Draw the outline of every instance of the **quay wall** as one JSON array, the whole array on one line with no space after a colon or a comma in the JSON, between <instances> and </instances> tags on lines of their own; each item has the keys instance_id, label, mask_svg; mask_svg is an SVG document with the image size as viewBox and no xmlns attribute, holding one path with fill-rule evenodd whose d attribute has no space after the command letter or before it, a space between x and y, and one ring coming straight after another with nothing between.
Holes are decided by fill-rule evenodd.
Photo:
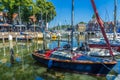
<instances>
[{"instance_id":1,"label":"quay wall","mask_svg":"<svg viewBox=\"0 0 120 80\"><path fill-rule=\"evenodd\" d=\"M15 38L20 36L20 32L0 32L0 39L5 38L3 39L8 39L9 34L13 36L13 39L15 39ZM33 37L31 38L38 38L42 39L43 37L43 33L39 32L24 32L30 35L31 36Z\"/></svg>"}]
</instances>

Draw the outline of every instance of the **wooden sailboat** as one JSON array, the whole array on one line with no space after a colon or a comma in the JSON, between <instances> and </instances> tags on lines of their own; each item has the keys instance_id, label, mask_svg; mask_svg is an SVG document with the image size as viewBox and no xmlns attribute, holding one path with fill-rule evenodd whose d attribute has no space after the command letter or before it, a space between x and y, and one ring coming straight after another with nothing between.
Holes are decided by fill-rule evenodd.
<instances>
[{"instance_id":1,"label":"wooden sailboat","mask_svg":"<svg viewBox=\"0 0 120 80\"><path fill-rule=\"evenodd\" d=\"M112 60L106 59L104 59L92 57L79 53L75 53L73 49L73 44L72 45L73 41L73 31L72 29L71 36L71 46L70 50L63 49L59 48L56 48L52 50L47 51L43 53L38 51L35 51L32 55L35 60L48 66L48 68L54 67L53 68L63 69L64 71L67 70L71 71L85 74L89 74L99 76L106 76L113 67L114 67L116 63L117 62ZM109 48L110 52L110 53L114 59L113 53L109 44L109 42L105 34L104 29L102 29L104 36ZM97 13L96 12L97 11L94 3L94 0L91 0L92 3L95 11L97 17L99 22L100 22L100 24L103 28L103 24L100 21L100 19ZM72 18L71 23L73 28L74 9L74 0L72 0Z\"/></svg>"}]
</instances>

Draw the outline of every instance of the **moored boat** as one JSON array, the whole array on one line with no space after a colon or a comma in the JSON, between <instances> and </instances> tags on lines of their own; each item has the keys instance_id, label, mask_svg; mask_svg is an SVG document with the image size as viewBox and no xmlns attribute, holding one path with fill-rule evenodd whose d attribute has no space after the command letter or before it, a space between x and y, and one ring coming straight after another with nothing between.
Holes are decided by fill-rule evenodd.
<instances>
[{"instance_id":1,"label":"moored boat","mask_svg":"<svg viewBox=\"0 0 120 80\"><path fill-rule=\"evenodd\" d=\"M88 42L90 47L93 48L107 49L108 49L108 48L104 39L100 38L102 39L98 39L94 38L95 39L90 39ZM118 40L109 40L110 44L112 48L113 49L119 52L120 52L120 41Z\"/></svg>"},{"instance_id":2,"label":"moored boat","mask_svg":"<svg viewBox=\"0 0 120 80\"><path fill-rule=\"evenodd\" d=\"M93 75L100 76L106 76L109 72L114 66L116 63L116 61L113 61L105 59L97 58L84 55L79 53L79 55L77 52L77 55L73 55L69 53L69 51L56 51L52 52L49 56L49 57L45 55L48 53L44 54L36 52L32 54L32 55L35 60L48 66L48 67L57 68L63 69L67 71L77 72L80 73Z\"/></svg>"},{"instance_id":3,"label":"moored boat","mask_svg":"<svg viewBox=\"0 0 120 80\"><path fill-rule=\"evenodd\" d=\"M21 35L17 37L17 40L20 41L32 41L33 37L32 39L32 36L27 33L20 32L22 33L19 34Z\"/></svg>"},{"instance_id":4,"label":"moored boat","mask_svg":"<svg viewBox=\"0 0 120 80\"><path fill-rule=\"evenodd\" d=\"M96 46L92 47L94 46L91 47L89 43L88 45L88 42L81 42L81 45L78 47L74 47L74 51L77 52L82 52L80 51L86 52L86 51L89 53L84 53L91 56L100 57L105 57L103 58L108 57L106 58L111 57L111 54L109 52L109 50L107 46L104 46L104 48L94 47ZM112 49L114 57L115 56L119 56L120 55L120 51L119 53L116 49ZM94 42L94 44L95 44L95 43Z\"/></svg>"},{"instance_id":5,"label":"moored boat","mask_svg":"<svg viewBox=\"0 0 120 80\"><path fill-rule=\"evenodd\" d=\"M114 56L110 45L105 33L105 31L104 31L102 22L99 17L95 6L94 0L91 0L94 10L98 19L97 19L99 23L103 34L108 47L109 53L112 57L113 59L107 59L91 57L91 56L84 54L79 53L81 52L76 52L73 50L73 30L72 28L71 35L71 47L69 47L68 51L66 47L61 49L62 48L56 48L52 50L44 51L43 52L39 51L40 50L34 52L32 55L35 60L48 66L48 68L54 67L55 68L62 69L66 70L73 71L86 74L90 74L98 76L106 76L116 64L118 62L114 61L114 57ZM73 14L74 9L73 4L74 6L74 0L72 0L72 19L71 23L73 28ZM82 52L87 53L90 51L81 51Z\"/></svg>"}]
</instances>

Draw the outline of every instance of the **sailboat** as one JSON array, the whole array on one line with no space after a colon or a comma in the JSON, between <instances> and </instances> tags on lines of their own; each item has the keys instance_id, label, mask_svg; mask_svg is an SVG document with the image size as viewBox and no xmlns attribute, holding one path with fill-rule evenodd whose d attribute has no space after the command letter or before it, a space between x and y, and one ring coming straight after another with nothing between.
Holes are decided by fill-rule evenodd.
<instances>
[{"instance_id":1,"label":"sailboat","mask_svg":"<svg viewBox=\"0 0 120 80\"><path fill-rule=\"evenodd\" d=\"M120 40L118 39L120 39L118 36L117 38L116 29L116 16L117 4L117 0L114 0L114 6L115 4L114 9L114 26L113 33L114 31L113 36L112 38L109 38L110 46L111 44L112 49L117 51L120 52ZM99 38L96 38L88 40L89 46L92 48L97 48L104 49L108 49L107 45L104 38L101 38L97 39ZM116 54L114 55L118 55L120 54Z\"/></svg>"},{"instance_id":2,"label":"sailboat","mask_svg":"<svg viewBox=\"0 0 120 80\"><path fill-rule=\"evenodd\" d=\"M43 52L39 51L35 51L32 55L35 60L48 66L48 68L56 68L61 69L68 71L79 72L77 73L87 74L99 76L106 76L116 64L117 62L113 60L98 58L93 57L85 55L80 53L76 53L73 49L73 29L71 32L71 46L69 50L68 50L61 48L58 47L52 50L50 50ZM104 29L102 29L104 36L109 48L110 52L110 53L112 56L114 60L114 57L112 53L113 53L110 46L107 38L105 34ZM72 0L72 18L71 23L73 28L73 24L74 10L74 0ZM94 0L91 0L94 10L97 11L95 5ZM99 20L100 19L97 13L95 12L98 17L97 16L99 22ZM102 26L104 25L100 23L101 27Z\"/></svg>"}]
</instances>

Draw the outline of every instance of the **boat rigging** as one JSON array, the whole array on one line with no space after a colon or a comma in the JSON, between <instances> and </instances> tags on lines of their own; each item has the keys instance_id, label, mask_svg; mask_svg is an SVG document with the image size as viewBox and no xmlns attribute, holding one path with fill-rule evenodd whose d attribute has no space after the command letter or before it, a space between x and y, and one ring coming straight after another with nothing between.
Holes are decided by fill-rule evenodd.
<instances>
[{"instance_id":1,"label":"boat rigging","mask_svg":"<svg viewBox=\"0 0 120 80\"><path fill-rule=\"evenodd\" d=\"M94 12L96 16L97 22L99 23L100 27L101 30L104 38L108 47L108 48L113 59L114 61L114 57L113 52L111 46L107 37L104 29L105 27L104 28L104 23L103 22L99 16L98 12L96 8L96 6L94 2L94 0L91 0L92 5Z\"/></svg>"}]
</instances>

